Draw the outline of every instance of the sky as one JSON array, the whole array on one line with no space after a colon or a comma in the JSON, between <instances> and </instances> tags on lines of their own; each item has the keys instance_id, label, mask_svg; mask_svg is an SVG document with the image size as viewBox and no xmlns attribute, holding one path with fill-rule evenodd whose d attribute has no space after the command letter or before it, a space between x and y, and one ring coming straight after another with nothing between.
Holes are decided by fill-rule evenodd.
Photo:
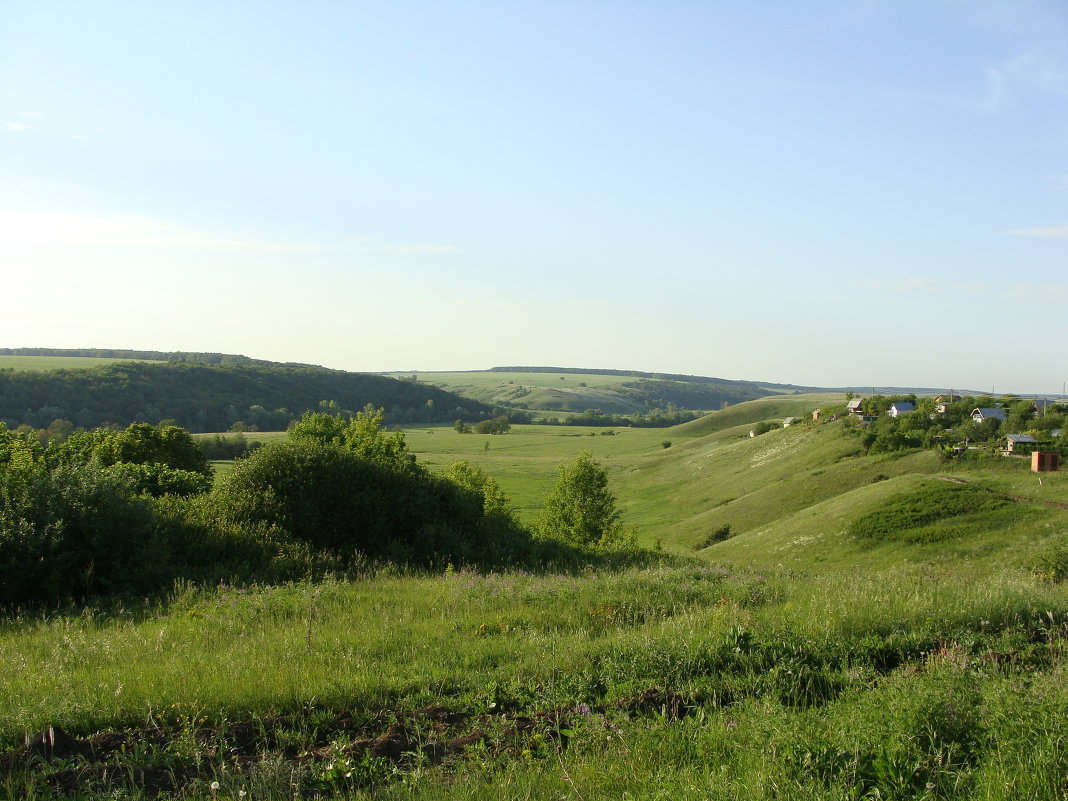
<instances>
[{"instance_id":1,"label":"sky","mask_svg":"<svg viewBox=\"0 0 1068 801\"><path fill-rule=\"evenodd\" d=\"M917 386L1060 394L1068 375L1068 8L1064 0L752 0L329 2L0 0L0 269L6 297L0 321L0 347L111 348L223 352L358 371L482 369L506 364L614 368L823 386Z\"/></svg>"}]
</instances>

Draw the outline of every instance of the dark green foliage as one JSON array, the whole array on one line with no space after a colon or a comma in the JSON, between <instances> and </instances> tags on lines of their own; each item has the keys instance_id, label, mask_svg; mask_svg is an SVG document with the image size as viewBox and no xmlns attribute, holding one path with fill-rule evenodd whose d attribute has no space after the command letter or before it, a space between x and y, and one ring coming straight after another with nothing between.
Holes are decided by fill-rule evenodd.
<instances>
[{"instance_id":1,"label":"dark green foliage","mask_svg":"<svg viewBox=\"0 0 1068 801\"><path fill-rule=\"evenodd\" d=\"M225 431L236 425L263 430L282 430L305 410L318 410L323 398L334 398L339 409L361 409L369 402L384 408L390 422L450 422L457 417L476 418L489 414L489 407L424 384L371 375L307 367L264 366L252 362L228 364L173 362L158 364L129 362L82 370L28 371L0 370L0 418L13 427L23 423L43 429L57 419L66 419L81 427L124 426L134 422L155 423L168 417L191 432Z\"/></svg>"},{"instance_id":2,"label":"dark green foliage","mask_svg":"<svg viewBox=\"0 0 1068 801\"><path fill-rule=\"evenodd\" d=\"M122 462L109 468L109 472L120 476L127 481L137 494L144 494L156 497L170 494L184 496L207 493L212 487L212 477L199 472L174 468L158 462L143 464L128 463Z\"/></svg>"},{"instance_id":3,"label":"dark green foliage","mask_svg":"<svg viewBox=\"0 0 1068 801\"><path fill-rule=\"evenodd\" d=\"M513 529L514 541L495 540L489 535L501 533L500 528L484 525L484 496L407 462L386 462L366 457L344 444L325 444L299 439L267 445L237 464L215 495L215 508L224 521L233 525L269 525L316 550L329 550L347 560L358 553L367 557L426 563L444 560L476 563L517 560L523 556L525 532Z\"/></svg>"},{"instance_id":4,"label":"dark green foliage","mask_svg":"<svg viewBox=\"0 0 1068 801\"><path fill-rule=\"evenodd\" d=\"M699 550L729 539L733 534L730 523L726 523L711 532L702 540L694 546L694 550Z\"/></svg>"},{"instance_id":5,"label":"dark green foliage","mask_svg":"<svg viewBox=\"0 0 1068 801\"><path fill-rule=\"evenodd\" d=\"M147 501L139 500L129 480L114 471L90 465L81 466L63 465L50 470L41 462L19 469L0 471L0 606L144 589L155 584L150 533L152 515Z\"/></svg>"},{"instance_id":6,"label":"dark green foliage","mask_svg":"<svg viewBox=\"0 0 1068 801\"><path fill-rule=\"evenodd\" d=\"M76 434L63 443L53 443L45 455L50 464L87 464L91 462L106 467L122 463L140 465L158 464L178 470L197 473L207 477L211 477L211 469L203 452L188 432L177 426L155 426L140 423L131 425L123 431L104 429Z\"/></svg>"},{"instance_id":7,"label":"dark green foliage","mask_svg":"<svg viewBox=\"0 0 1068 801\"><path fill-rule=\"evenodd\" d=\"M499 415L490 419L481 421L475 425L474 429L476 433L483 434L503 434L508 432L511 427L509 417L505 415Z\"/></svg>"},{"instance_id":8,"label":"dark green foliage","mask_svg":"<svg viewBox=\"0 0 1068 801\"><path fill-rule=\"evenodd\" d=\"M761 421L755 425L752 431L754 436L760 436L781 427L781 424L768 421Z\"/></svg>"},{"instance_id":9,"label":"dark green foliage","mask_svg":"<svg viewBox=\"0 0 1068 801\"><path fill-rule=\"evenodd\" d=\"M952 537L964 529L944 524L951 522L962 522L966 517L983 518L987 524L999 522L1014 505L1013 501L977 484L944 483L928 485L918 490L891 498L880 508L855 520L849 528L849 533L859 538L873 540L893 540L911 542L935 541Z\"/></svg>"}]
</instances>

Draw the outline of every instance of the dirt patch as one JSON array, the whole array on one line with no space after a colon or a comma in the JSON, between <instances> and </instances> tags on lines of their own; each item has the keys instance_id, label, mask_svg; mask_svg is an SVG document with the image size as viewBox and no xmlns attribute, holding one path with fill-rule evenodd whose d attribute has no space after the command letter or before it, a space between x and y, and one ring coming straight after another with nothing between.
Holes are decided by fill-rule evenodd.
<instances>
[{"instance_id":1,"label":"dirt patch","mask_svg":"<svg viewBox=\"0 0 1068 801\"><path fill-rule=\"evenodd\" d=\"M132 786L147 797L186 794L195 787L205 788L219 775L237 776L268 760L276 760L314 776L317 767L347 760L364 764L377 761L401 771L417 764L449 764L478 747L493 757L527 758L565 748L575 719L590 715L686 717L693 707L693 701L671 691L652 688L608 706L517 712L472 713L437 705L409 711L379 710L356 719L351 712L307 711L297 715L252 719L193 729L161 725L146 728L110 731L79 739L56 725L26 739L23 746L0 754L0 782L15 775L27 776L36 785L58 795L84 797Z\"/></svg>"}]
</instances>

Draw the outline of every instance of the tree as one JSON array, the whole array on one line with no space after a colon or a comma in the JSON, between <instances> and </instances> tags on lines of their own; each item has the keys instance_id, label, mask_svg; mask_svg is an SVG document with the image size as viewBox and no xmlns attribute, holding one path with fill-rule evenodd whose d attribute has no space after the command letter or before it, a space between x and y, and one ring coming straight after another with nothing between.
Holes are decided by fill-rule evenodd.
<instances>
[{"instance_id":1,"label":"tree","mask_svg":"<svg viewBox=\"0 0 1068 801\"><path fill-rule=\"evenodd\" d=\"M616 543L625 535L615 498L608 488L607 471L593 459L589 451L580 454L571 462L561 467L558 478L546 501L539 529L542 536L559 539L569 544L581 546L604 546Z\"/></svg>"},{"instance_id":2,"label":"tree","mask_svg":"<svg viewBox=\"0 0 1068 801\"><path fill-rule=\"evenodd\" d=\"M340 445L354 452L362 458L387 466L411 471L416 469L415 457L408 452L403 434L399 432L388 433L383 431L384 410L368 405L363 411L357 412L347 423L344 416L325 413L306 413L289 431L290 441L316 443L322 445Z\"/></svg>"},{"instance_id":3,"label":"tree","mask_svg":"<svg viewBox=\"0 0 1068 801\"><path fill-rule=\"evenodd\" d=\"M490 419L481 421L475 426L475 431L480 434L502 434L506 433L511 429L509 418L505 415L501 415Z\"/></svg>"},{"instance_id":4,"label":"tree","mask_svg":"<svg viewBox=\"0 0 1068 801\"><path fill-rule=\"evenodd\" d=\"M512 517L512 510L503 491L495 479L484 474L479 468L472 465L465 459L452 464L446 471L444 475L449 480L463 488L476 493L483 498L483 511L486 516L497 515Z\"/></svg>"}]
</instances>

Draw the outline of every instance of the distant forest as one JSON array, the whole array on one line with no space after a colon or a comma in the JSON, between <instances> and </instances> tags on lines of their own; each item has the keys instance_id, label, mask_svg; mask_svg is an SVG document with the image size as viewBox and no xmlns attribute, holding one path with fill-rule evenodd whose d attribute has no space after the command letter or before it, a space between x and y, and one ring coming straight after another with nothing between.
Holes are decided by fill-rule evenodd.
<instances>
[{"instance_id":1,"label":"distant forest","mask_svg":"<svg viewBox=\"0 0 1068 801\"><path fill-rule=\"evenodd\" d=\"M264 366L251 360L243 363L198 363L168 360L164 363L128 362L87 369L43 371L0 370L0 419L11 429L26 425L36 429L115 426L124 427L131 423L172 421L192 432L239 430L281 430L305 411L355 412L369 405L384 409L387 424L474 421L492 416L489 406L431 386L372 375L330 370L320 367ZM91 355L103 357L155 358L165 354L129 351L95 352ZM72 351L28 353L4 351L7 355L88 355Z\"/></svg>"},{"instance_id":2,"label":"distant forest","mask_svg":"<svg viewBox=\"0 0 1068 801\"><path fill-rule=\"evenodd\" d=\"M52 356L126 359L144 361L188 362L207 364L305 367L317 367L325 369L316 365L289 362L283 363L251 358L243 355L208 352L167 352L125 349L97 349L93 348L75 349L33 348L0 348L0 356Z\"/></svg>"}]
</instances>

